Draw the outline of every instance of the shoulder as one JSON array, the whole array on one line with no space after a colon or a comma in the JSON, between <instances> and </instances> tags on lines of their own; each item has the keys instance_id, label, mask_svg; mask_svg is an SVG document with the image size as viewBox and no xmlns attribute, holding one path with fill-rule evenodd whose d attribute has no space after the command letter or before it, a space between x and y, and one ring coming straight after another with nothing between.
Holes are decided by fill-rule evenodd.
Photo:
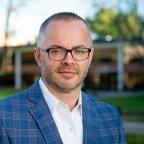
<instances>
[{"instance_id":1,"label":"shoulder","mask_svg":"<svg viewBox=\"0 0 144 144\"><path fill-rule=\"evenodd\" d=\"M107 103L100 101L98 98L85 93L83 93L83 98L86 99L87 103L89 103L89 107L93 110L92 111L96 112L100 114L105 114L103 115L108 114L115 115L119 115L119 113L116 107Z\"/></svg>"},{"instance_id":2,"label":"shoulder","mask_svg":"<svg viewBox=\"0 0 144 144\"><path fill-rule=\"evenodd\" d=\"M1 100L0 101L0 115L8 112L9 113L13 111L19 107L20 107L26 104L27 102L27 90L20 92L10 96L8 98Z\"/></svg>"},{"instance_id":3,"label":"shoulder","mask_svg":"<svg viewBox=\"0 0 144 144\"><path fill-rule=\"evenodd\" d=\"M25 100L27 96L27 90L17 93L13 94L14 95L9 96L6 98L2 100L0 100L0 105L7 104L14 103L21 100Z\"/></svg>"},{"instance_id":4,"label":"shoulder","mask_svg":"<svg viewBox=\"0 0 144 144\"><path fill-rule=\"evenodd\" d=\"M82 94L84 99L89 102L92 107L98 107L96 108L100 107L113 108L115 107L107 103L103 102L96 97L85 93L83 92Z\"/></svg>"}]
</instances>

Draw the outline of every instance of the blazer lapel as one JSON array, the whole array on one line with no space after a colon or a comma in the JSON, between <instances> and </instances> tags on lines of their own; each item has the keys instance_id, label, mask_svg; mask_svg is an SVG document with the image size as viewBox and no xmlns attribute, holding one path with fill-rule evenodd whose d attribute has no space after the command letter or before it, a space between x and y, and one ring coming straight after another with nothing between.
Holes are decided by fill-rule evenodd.
<instances>
[{"instance_id":1,"label":"blazer lapel","mask_svg":"<svg viewBox=\"0 0 144 144\"><path fill-rule=\"evenodd\" d=\"M83 93L82 98L82 107L83 123L83 144L87 144L91 143L92 144L97 142L98 141L96 135L98 132L97 122L95 118L93 118L93 113L91 104L88 97L85 93Z\"/></svg>"},{"instance_id":2,"label":"blazer lapel","mask_svg":"<svg viewBox=\"0 0 144 144\"><path fill-rule=\"evenodd\" d=\"M62 144L62 140L61 139L57 128L53 118L47 105L44 99L40 89L38 81L37 80L33 86L29 88L28 93L29 100L31 100L34 104L32 108L31 107L30 112L37 123L45 140L47 144L52 144L56 143L58 144Z\"/></svg>"}]
</instances>

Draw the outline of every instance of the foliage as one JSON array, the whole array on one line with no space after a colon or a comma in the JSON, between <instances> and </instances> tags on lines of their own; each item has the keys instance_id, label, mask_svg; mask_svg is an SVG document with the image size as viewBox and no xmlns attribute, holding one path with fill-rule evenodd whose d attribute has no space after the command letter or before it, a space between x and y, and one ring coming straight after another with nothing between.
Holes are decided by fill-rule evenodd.
<instances>
[{"instance_id":1,"label":"foliage","mask_svg":"<svg viewBox=\"0 0 144 144\"><path fill-rule=\"evenodd\" d=\"M93 19L87 18L87 22L88 22L94 34L95 33L99 35L99 36L103 36L110 35L114 38L121 38L127 40L129 40L133 38L133 37L140 38L142 34L142 23L140 18L138 14L137 13L132 11L123 13L121 12L119 12L111 8L102 8L96 13L95 14Z\"/></svg>"}]
</instances>

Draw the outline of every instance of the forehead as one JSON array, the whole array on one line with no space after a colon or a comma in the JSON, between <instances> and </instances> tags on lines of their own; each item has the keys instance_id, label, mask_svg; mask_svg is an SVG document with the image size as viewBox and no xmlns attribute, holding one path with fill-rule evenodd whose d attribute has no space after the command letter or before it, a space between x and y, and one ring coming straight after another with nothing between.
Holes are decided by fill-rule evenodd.
<instances>
[{"instance_id":1,"label":"forehead","mask_svg":"<svg viewBox=\"0 0 144 144\"><path fill-rule=\"evenodd\" d=\"M68 20L54 20L50 22L46 28L46 33L50 33L55 32L57 31L56 35L59 31L59 33L61 32L65 33L63 32L72 32L70 31L77 32L82 32L82 31L86 33L88 33L88 29L84 22L80 20L75 20L72 19Z\"/></svg>"},{"instance_id":2,"label":"forehead","mask_svg":"<svg viewBox=\"0 0 144 144\"><path fill-rule=\"evenodd\" d=\"M74 20L70 19L72 20L54 20L50 22L43 33L42 39L42 43L41 43L43 48L44 48L51 47L49 46L56 44L65 47L74 47L82 44L88 47L91 43L90 31L89 30L83 21L79 20Z\"/></svg>"}]
</instances>

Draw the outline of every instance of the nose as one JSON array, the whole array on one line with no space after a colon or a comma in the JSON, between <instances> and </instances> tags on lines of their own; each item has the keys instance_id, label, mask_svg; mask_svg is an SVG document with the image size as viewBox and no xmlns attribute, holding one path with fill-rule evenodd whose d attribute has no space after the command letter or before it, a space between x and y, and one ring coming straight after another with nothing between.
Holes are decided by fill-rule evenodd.
<instances>
[{"instance_id":1,"label":"nose","mask_svg":"<svg viewBox=\"0 0 144 144\"><path fill-rule=\"evenodd\" d=\"M63 60L63 63L74 63L75 61L71 53L69 52L68 52Z\"/></svg>"}]
</instances>

